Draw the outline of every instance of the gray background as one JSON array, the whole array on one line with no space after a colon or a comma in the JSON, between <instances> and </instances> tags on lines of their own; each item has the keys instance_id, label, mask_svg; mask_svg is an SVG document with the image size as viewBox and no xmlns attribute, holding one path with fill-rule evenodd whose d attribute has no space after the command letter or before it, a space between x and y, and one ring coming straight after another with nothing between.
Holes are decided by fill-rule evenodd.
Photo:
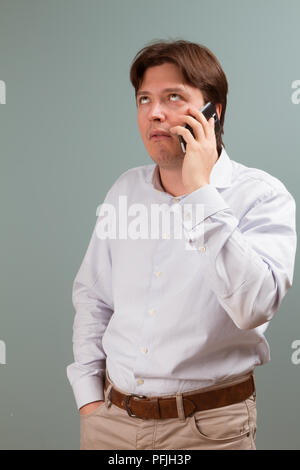
<instances>
[{"instance_id":1,"label":"gray background","mask_svg":"<svg viewBox=\"0 0 300 470\"><path fill-rule=\"evenodd\" d=\"M298 202L299 142L300 105L291 103L292 81L300 79L299 60L299 27L300 1L256 0L216 0L212 1L139 0L0 0L0 79L7 83L6 105L0 105L1 293L0 339L6 342L6 365L0 365L0 449L79 449L79 416L64 367L73 361L72 342L73 307L71 301L72 283L86 250L96 219L96 209L115 180L126 169L152 162L145 149L137 127L134 91L129 80L130 63L140 48L153 39L184 39L206 44L220 60L229 81L228 106L225 121L224 141L230 158L251 167L260 168L279 178ZM299 377L300 367L291 363L292 341L300 339L298 266L296 261L294 283L266 334L271 350L271 363L256 368L258 416L257 449L299 449Z\"/></svg>"}]
</instances>

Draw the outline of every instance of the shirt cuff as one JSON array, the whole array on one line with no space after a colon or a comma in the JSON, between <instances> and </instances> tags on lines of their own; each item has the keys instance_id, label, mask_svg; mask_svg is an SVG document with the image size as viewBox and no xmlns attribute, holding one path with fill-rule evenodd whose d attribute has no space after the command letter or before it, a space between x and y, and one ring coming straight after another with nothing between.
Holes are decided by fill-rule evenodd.
<instances>
[{"instance_id":1,"label":"shirt cuff","mask_svg":"<svg viewBox=\"0 0 300 470\"><path fill-rule=\"evenodd\" d=\"M104 379L98 376L89 376L80 379L73 384L72 387L78 409L87 404L96 401L104 400Z\"/></svg>"},{"instance_id":2,"label":"shirt cuff","mask_svg":"<svg viewBox=\"0 0 300 470\"><path fill-rule=\"evenodd\" d=\"M224 200L215 187L208 183L207 185L203 186L184 197L180 202L183 207L183 227L188 232L193 231L195 227L208 217L219 211L226 209L230 209L230 207Z\"/></svg>"}]
</instances>

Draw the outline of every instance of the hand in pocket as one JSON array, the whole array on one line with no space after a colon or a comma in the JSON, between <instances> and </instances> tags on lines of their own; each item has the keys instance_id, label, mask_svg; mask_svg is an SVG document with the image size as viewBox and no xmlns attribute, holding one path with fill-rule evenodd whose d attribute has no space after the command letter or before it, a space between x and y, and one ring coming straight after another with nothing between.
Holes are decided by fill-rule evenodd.
<instances>
[{"instance_id":1,"label":"hand in pocket","mask_svg":"<svg viewBox=\"0 0 300 470\"><path fill-rule=\"evenodd\" d=\"M102 406L102 405L104 402L104 400L99 400L101 401L97 401L89 403L80 408L79 413L80 411L80 415L87 415L91 414L97 409Z\"/></svg>"}]
</instances>

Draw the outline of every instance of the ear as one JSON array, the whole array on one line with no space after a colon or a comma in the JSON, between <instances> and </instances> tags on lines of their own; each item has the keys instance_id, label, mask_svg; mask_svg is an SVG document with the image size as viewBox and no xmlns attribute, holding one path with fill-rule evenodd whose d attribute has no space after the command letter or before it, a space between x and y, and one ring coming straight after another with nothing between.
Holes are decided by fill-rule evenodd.
<instances>
[{"instance_id":1,"label":"ear","mask_svg":"<svg viewBox=\"0 0 300 470\"><path fill-rule=\"evenodd\" d=\"M220 120L221 113L222 109L222 105L219 103L216 104L216 109L219 120Z\"/></svg>"}]
</instances>

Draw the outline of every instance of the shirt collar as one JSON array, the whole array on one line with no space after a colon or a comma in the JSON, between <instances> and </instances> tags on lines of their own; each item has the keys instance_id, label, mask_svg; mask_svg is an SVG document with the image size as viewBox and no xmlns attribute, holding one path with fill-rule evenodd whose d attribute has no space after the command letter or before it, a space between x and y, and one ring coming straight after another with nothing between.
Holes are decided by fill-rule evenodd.
<instances>
[{"instance_id":1,"label":"shirt collar","mask_svg":"<svg viewBox=\"0 0 300 470\"><path fill-rule=\"evenodd\" d=\"M232 164L230 159L224 147L222 149L220 156L214 165L210 175L210 184L217 188L225 188L231 186L232 174ZM155 189L165 192L161 185L160 181L159 168L157 164L154 165L151 165L149 172L146 178L146 181L154 186Z\"/></svg>"}]
</instances>

